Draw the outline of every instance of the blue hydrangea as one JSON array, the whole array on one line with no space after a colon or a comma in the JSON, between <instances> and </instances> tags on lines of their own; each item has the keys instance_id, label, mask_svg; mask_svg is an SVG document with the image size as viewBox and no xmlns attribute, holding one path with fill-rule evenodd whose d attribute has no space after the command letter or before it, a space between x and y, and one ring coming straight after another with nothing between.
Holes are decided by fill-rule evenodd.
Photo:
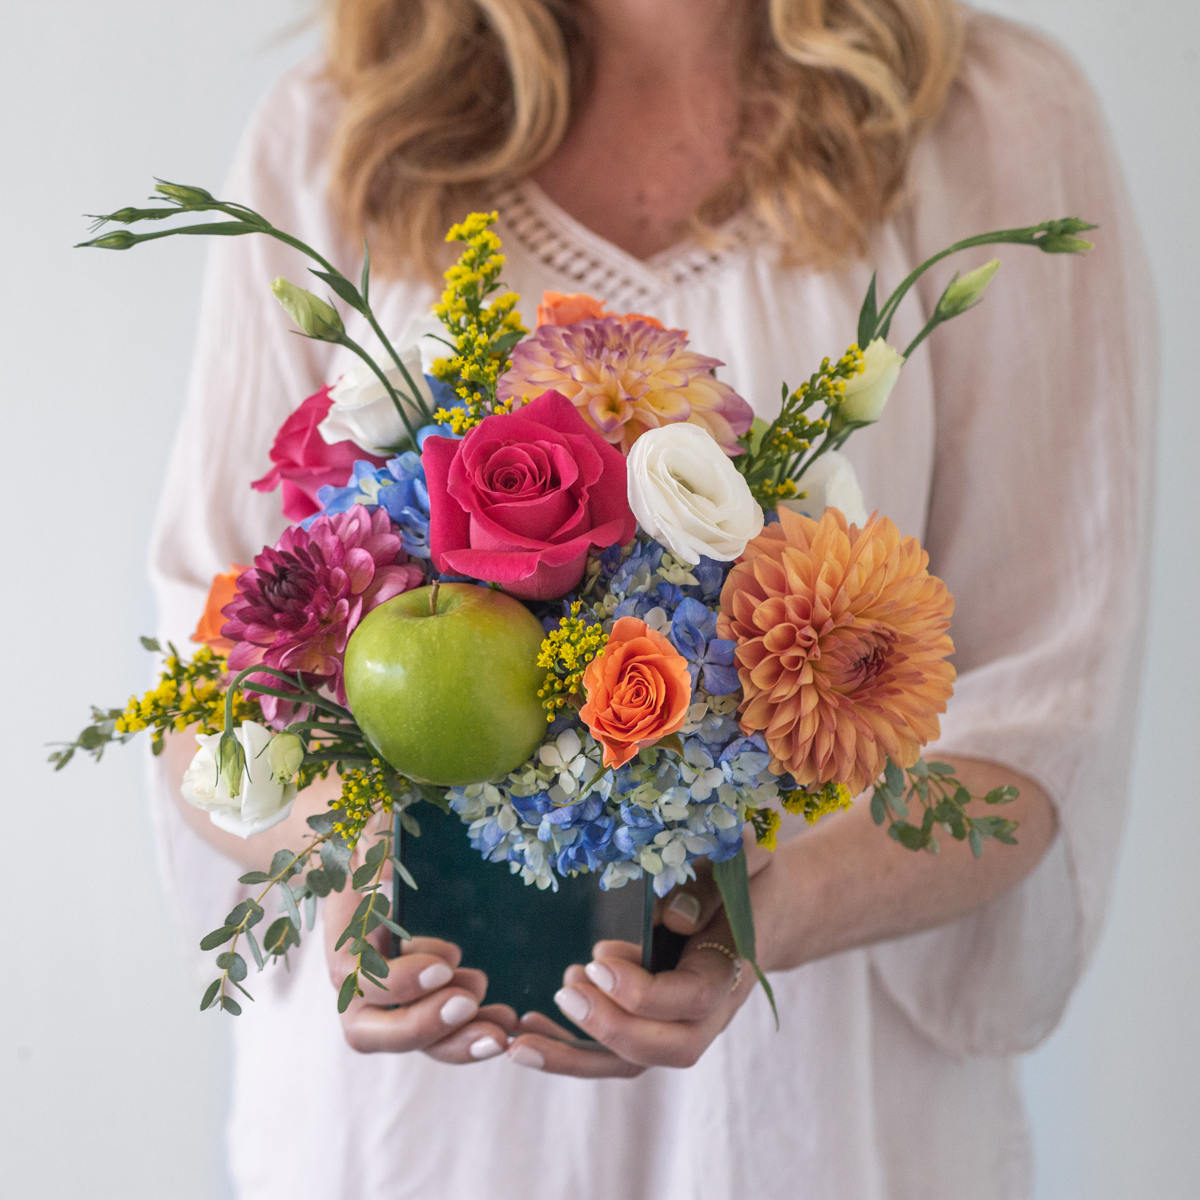
<instances>
[{"instance_id":1,"label":"blue hydrangea","mask_svg":"<svg viewBox=\"0 0 1200 1200\"><path fill-rule=\"evenodd\" d=\"M737 670L733 664L736 642L716 637L717 613L692 597L683 597L675 608L672 622L671 639L681 654L688 660L694 686L702 671L704 687L710 695L718 696L732 694L740 687Z\"/></svg>"}]
</instances>

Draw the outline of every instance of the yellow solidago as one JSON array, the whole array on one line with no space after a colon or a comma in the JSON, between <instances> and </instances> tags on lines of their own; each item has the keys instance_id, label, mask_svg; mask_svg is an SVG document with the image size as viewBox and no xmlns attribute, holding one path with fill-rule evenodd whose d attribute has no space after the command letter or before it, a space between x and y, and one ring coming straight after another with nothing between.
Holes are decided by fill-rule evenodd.
<instances>
[{"instance_id":1,"label":"yellow solidago","mask_svg":"<svg viewBox=\"0 0 1200 1200\"><path fill-rule=\"evenodd\" d=\"M773 851L777 848L779 831L782 821L779 813L772 808L762 807L747 810L746 816L754 829L757 845L768 851Z\"/></svg>"},{"instance_id":2,"label":"yellow solidago","mask_svg":"<svg viewBox=\"0 0 1200 1200\"><path fill-rule=\"evenodd\" d=\"M345 819L334 822L333 829L353 848L357 843L371 817L379 812L390 813L393 808L393 797L380 759L373 759L369 770L356 769L346 772L342 777L342 793L338 799L330 802L330 807L341 811Z\"/></svg>"},{"instance_id":3,"label":"yellow solidago","mask_svg":"<svg viewBox=\"0 0 1200 1200\"><path fill-rule=\"evenodd\" d=\"M588 623L580 616L583 606L580 601L572 602L569 615L563 618L558 628L549 632L543 641L537 662L538 666L548 670L543 686L538 693L547 711L547 721L553 721L558 712L568 703L570 696L579 696L584 672L589 663L601 655L608 639L599 623Z\"/></svg>"},{"instance_id":4,"label":"yellow solidago","mask_svg":"<svg viewBox=\"0 0 1200 1200\"><path fill-rule=\"evenodd\" d=\"M454 339L455 355L434 361L431 372L436 379L453 385L464 406L437 409L435 419L448 425L461 436L489 415L511 411L512 405L498 406L495 399L497 380L507 367L512 348L528 332L515 309L519 297L510 291L489 300L501 287L499 276L505 262L499 237L489 228L497 219L497 213L471 213L463 223L452 226L445 240L466 244L459 261L445 273L446 287L434 311Z\"/></svg>"},{"instance_id":5,"label":"yellow solidago","mask_svg":"<svg viewBox=\"0 0 1200 1200\"><path fill-rule=\"evenodd\" d=\"M175 652L166 656L158 686L140 697L133 696L114 725L116 734L130 734L149 728L154 730L153 741L159 745L168 731L183 731L195 725L198 733L211 734L223 731L226 693L222 681L226 673L226 661L205 645L189 661L182 661ZM256 701L248 700L239 692L234 697L234 719L236 725L245 720L262 721L261 708Z\"/></svg>"},{"instance_id":6,"label":"yellow solidago","mask_svg":"<svg viewBox=\"0 0 1200 1200\"><path fill-rule=\"evenodd\" d=\"M780 793L779 800L784 810L790 814L803 816L808 824L814 824L826 815L849 808L852 803L852 797L847 786L841 783L829 782L816 792L809 792L801 789Z\"/></svg>"}]
</instances>

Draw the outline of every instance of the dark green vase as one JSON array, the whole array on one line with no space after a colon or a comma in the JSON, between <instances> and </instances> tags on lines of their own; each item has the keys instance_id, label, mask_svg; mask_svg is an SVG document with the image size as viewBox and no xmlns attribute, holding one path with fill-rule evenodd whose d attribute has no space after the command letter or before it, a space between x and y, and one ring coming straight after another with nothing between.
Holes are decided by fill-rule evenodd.
<instances>
[{"instance_id":1,"label":"dark green vase","mask_svg":"<svg viewBox=\"0 0 1200 1200\"><path fill-rule=\"evenodd\" d=\"M416 812L422 833L416 838L395 825L402 860L418 885L415 891L396 880L395 909L398 921L414 936L435 936L457 944L463 952L462 966L482 969L489 979L485 1003L507 1003L520 1015L534 1010L565 1022L553 1000L568 965L589 963L594 942L614 938L643 946L643 964L650 970L666 969L677 962L684 940L651 922L654 896L648 878L605 893L598 887L598 873L559 880L558 892L526 884L503 863L488 863L469 843L466 826L455 813L446 814L431 804L422 804Z\"/></svg>"}]
</instances>

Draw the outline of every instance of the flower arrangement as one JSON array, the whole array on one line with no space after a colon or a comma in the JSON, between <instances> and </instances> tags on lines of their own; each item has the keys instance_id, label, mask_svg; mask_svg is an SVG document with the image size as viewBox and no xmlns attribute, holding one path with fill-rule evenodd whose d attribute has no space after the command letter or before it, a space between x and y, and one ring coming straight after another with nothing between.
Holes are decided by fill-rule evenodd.
<instances>
[{"instance_id":1,"label":"flower arrangement","mask_svg":"<svg viewBox=\"0 0 1200 1200\"><path fill-rule=\"evenodd\" d=\"M339 993L339 1009L389 970L368 936L382 925L404 938L383 886L390 871L411 882L381 815L415 830L420 802L458 814L474 849L540 889L557 889L560 878L593 872L604 890L647 877L661 897L711 863L742 958L755 963L743 838L774 849L784 812L816 822L871 789L871 813L903 847L936 850L938 828L981 853L984 839L1012 842L1015 822L968 808L1010 802L1013 787L973 797L947 765L921 759L953 688L952 599L918 543L878 514L869 517L842 446L853 432L879 419L905 360L932 330L979 301L998 263L952 279L918 337L901 353L886 342L895 309L922 272L955 250L1001 241L1072 254L1089 248L1077 218L971 237L922 264L878 307L874 278L861 310L856 343L783 397L769 424L715 372L723 364L688 347L688 335L644 314L609 314L602 299L546 292L530 334L505 286L494 214L472 214L446 236L463 247L436 308L443 354L427 365L420 345L393 346L371 311L369 253L357 286L321 256L253 211L194 188L160 182L157 207L124 209L97 220L119 226L83 244L116 250L175 234L271 235L306 253L334 295L329 302L282 279L271 287L304 336L346 346L360 365L301 404L279 431L257 490L280 489L289 527L276 545L215 578L190 661L169 646L159 686L121 709L97 710L79 738L51 756L57 767L150 727L156 754L167 732L193 730L198 747L182 793L222 828L249 837L285 819L299 789L335 770L343 789L302 845L240 881L260 888L202 941L219 969L201 1004L238 1014L248 949L259 968L295 946L320 897L350 885L363 897L343 938L358 962ZM333 298L364 316L382 348L376 357L349 338ZM279 916L258 934L269 892L278 895ZM158 225L181 214L217 214L211 223Z\"/></svg>"}]
</instances>

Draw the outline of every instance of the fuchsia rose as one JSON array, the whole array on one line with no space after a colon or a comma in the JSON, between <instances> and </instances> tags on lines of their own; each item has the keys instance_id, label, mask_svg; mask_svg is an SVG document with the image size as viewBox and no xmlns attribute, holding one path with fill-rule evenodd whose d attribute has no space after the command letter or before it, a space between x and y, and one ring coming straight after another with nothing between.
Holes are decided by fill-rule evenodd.
<instances>
[{"instance_id":1,"label":"fuchsia rose","mask_svg":"<svg viewBox=\"0 0 1200 1200\"><path fill-rule=\"evenodd\" d=\"M430 547L436 569L497 583L508 593L522 599L548 600L564 595L581 581L588 550L632 541L638 527L627 500L625 457L585 423L573 404L559 393L550 390L512 414L487 417L461 441L433 436L425 441L422 455L430 500Z\"/></svg>"},{"instance_id":2,"label":"fuchsia rose","mask_svg":"<svg viewBox=\"0 0 1200 1200\"><path fill-rule=\"evenodd\" d=\"M319 435L318 427L325 419L332 405L329 386L324 388L304 401L279 429L269 455L275 467L251 485L256 491L269 492L282 484L282 512L289 521L299 522L322 510L316 495L321 486L343 487L348 483L355 461L368 460L377 466L383 466L385 460L372 455L348 439L330 444Z\"/></svg>"},{"instance_id":3,"label":"fuchsia rose","mask_svg":"<svg viewBox=\"0 0 1200 1200\"><path fill-rule=\"evenodd\" d=\"M371 513L358 504L345 513L317 518L307 530L296 525L286 530L275 547L263 550L237 581L238 594L223 610L222 636L236 643L229 655L229 669L235 672L260 663L290 673L302 673L311 684L329 686L344 705L343 656L351 633L366 614L384 601L424 583L424 568L409 561L384 509ZM277 699L264 696L264 712L273 720L281 707ZM278 688L282 683L265 677L260 681Z\"/></svg>"}]
</instances>

